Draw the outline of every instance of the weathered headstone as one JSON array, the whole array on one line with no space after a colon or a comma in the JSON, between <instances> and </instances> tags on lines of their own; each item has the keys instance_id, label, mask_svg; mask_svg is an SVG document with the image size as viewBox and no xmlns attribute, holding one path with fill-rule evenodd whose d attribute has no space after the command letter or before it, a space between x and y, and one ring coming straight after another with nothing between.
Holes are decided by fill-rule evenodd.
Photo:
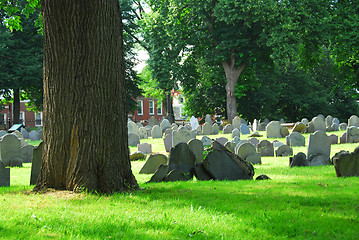
<instances>
[{"instance_id":1,"label":"weathered headstone","mask_svg":"<svg viewBox=\"0 0 359 240\"><path fill-rule=\"evenodd\" d=\"M196 162L201 162L203 161L204 153L204 147L203 142L197 139L192 139L188 142L188 146L194 154L196 158Z\"/></svg>"},{"instance_id":2,"label":"weathered headstone","mask_svg":"<svg viewBox=\"0 0 359 240\"><path fill-rule=\"evenodd\" d=\"M330 127L331 126L333 121L333 117L330 115L328 115L325 119L326 127Z\"/></svg>"},{"instance_id":3,"label":"weathered headstone","mask_svg":"<svg viewBox=\"0 0 359 240\"><path fill-rule=\"evenodd\" d=\"M259 144L259 140L257 138L253 137L247 140L255 146L255 147Z\"/></svg>"},{"instance_id":4,"label":"weathered headstone","mask_svg":"<svg viewBox=\"0 0 359 240\"><path fill-rule=\"evenodd\" d=\"M10 168L6 168L2 162L0 160L0 187L5 186L10 186Z\"/></svg>"},{"instance_id":5,"label":"weathered headstone","mask_svg":"<svg viewBox=\"0 0 359 240\"><path fill-rule=\"evenodd\" d=\"M10 166L19 166L23 164L17 164L21 158L21 142L17 137L16 135L10 134L5 134L0 140L0 154L3 163L5 167ZM22 162L21 159L20 162Z\"/></svg>"},{"instance_id":6,"label":"weathered headstone","mask_svg":"<svg viewBox=\"0 0 359 240\"><path fill-rule=\"evenodd\" d=\"M232 133L232 132L234 129L233 125L231 124L227 124L223 129L223 134L225 134Z\"/></svg>"},{"instance_id":7,"label":"weathered headstone","mask_svg":"<svg viewBox=\"0 0 359 240\"><path fill-rule=\"evenodd\" d=\"M147 137L152 137L152 127L148 125L147 125L143 128L145 128L147 133Z\"/></svg>"},{"instance_id":8,"label":"weathered headstone","mask_svg":"<svg viewBox=\"0 0 359 240\"><path fill-rule=\"evenodd\" d=\"M139 172L139 174L154 174L161 164L166 165L168 164L168 160L166 156L162 154L150 154L147 158L145 163L142 167Z\"/></svg>"},{"instance_id":9,"label":"weathered headstone","mask_svg":"<svg viewBox=\"0 0 359 240\"><path fill-rule=\"evenodd\" d=\"M340 144L343 144L347 142L346 140L347 138L347 132L344 132L340 138Z\"/></svg>"},{"instance_id":10,"label":"weathered headstone","mask_svg":"<svg viewBox=\"0 0 359 240\"><path fill-rule=\"evenodd\" d=\"M288 136L286 138L286 144L292 147L297 146L305 146L305 138L301 133L297 132L293 132Z\"/></svg>"},{"instance_id":11,"label":"weathered headstone","mask_svg":"<svg viewBox=\"0 0 359 240\"><path fill-rule=\"evenodd\" d=\"M305 125L309 124L309 120L307 118L303 118L301 121L301 123L305 124Z\"/></svg>"},{"instance_id":12,"label":"weathered headstone","mask_svg":"<svg viewBox=\"0 0 359 240\"><path fill-rule=\"evenodd\" d=\"M348 143L355 143L359 142L359 127L351 126L349 128L348 126L346 133L347 133L346 138L347 138L346 141Z\"/></svg>"},{"instance_id":13,"label":"weathered headstone","mask_svg":"<svg viewBox=\"0 0 359 240\"><path fill-rule=\"evenodd\" d=\"M142 152L138 151L135 152L130 155L130 161L134 161L142 159L146 159L146 154Z\"/></svg>"},{"instance_id":14,"label":"weathered headstone","mask_svg":"<svg viewBox=\"0 0 359 240\"><path fill-rule=\"evenodd\" d=\"M267 123L263 122L259 124L258 127L257 131L266 131L266 129Z\"/></svg>"},{"instance_id":15,"label":"weathered headstone","mask_svg":"<svg viewBox=\"0 0 359 240\"><path fill-rule=\"evenodd\" d=\"M298 153L292 157L289 158L289 166L292 167L298 167L309 166L309 163L305 154L306 153L300 152Z\"/></svg>"},{"instance_id":16,"label":"weathered headstone","mask_svg":"<svg viewBox=\"0 0 359 240\"><path fill-rule=\"evenodd\" d=\"M211 145L212 140L208 137L207 136L203 136L201 139L202 144L203 142L204 148L210 147L208 146L212 146Z\"/></svg>"},{"instance_id":17,"label":"weathered headstone","mask_svg":"<svg viewBox=\"0 0 359 240\"><path fill-rule=\"evenodd\" d=\"M338 153L336 153L334 157L332 159L335 169L337 177L350 177L355 176L359 177L359 148L357 147L351 154L347 151L343 151L343 150Z\"/></svg>"},{"instance_id":18,"label":"weathered headstone","mask_svg":"<svg viewBox=\"0 0 359 240\"><path fill-rule=\"evenodd\" d=\"M288 136L290 134L288 128L283 126L282 125L280 132L281 136L284 137Z\"/></svg>"},{"instance_id":19,"label":"weathered headstone","mask_svg":"<svg viewBox=\"0 0 359 240\"><path fill-rule=\"evenodd\" d=\"M267 125L266 130L266 132L267 138L282 138L281 132L281 126L279 122L280 121L272 121Z\"/></svg>"},{"instance_id":20,"label":"weathered headstone","mask_svg":"<svg viewBox=\"0 0 359 240\"><path fill-rule=\"evenodd\" d=\"M140 143L142 144L138 144L137 147L138 151L141 152L146 153L144 154L152 153L152 145L149 143Z\"/></svg>"},{"instance_id":21,"label":"weathered headstone","mask_svg":"<svg viewBox=\"0 0 359 240\"><path fill-rule=\"evenodd\" d=\"M275 140L271 143L273 143L273 147L275 148L279 148L280 146L285 145L284 143L277 141L279 140Z\"/></svg>"},{"instance_id":22,"label":"weathered headstone","mask_svg":"<svg viewBox=\"0 0 359 240\"><path fill-rule=\"evenodd\" d=\"M20 130L22 135L24 139L29 139L29 133L25 128L21 128Z\"/></svg>"},{"instance_id":23,"label":"weathered headstone","mask_svg":"<svg viewBox=\"0 0 359 240\"><path fill-rule=\"evenodd\" d=\"M333 134L329 135L330 141L331 139L331 144L338 144L338 136Z\"/></svg>"},{"instance_id":24,"label":"weathered headstone","mask_svg":"<svg viewBox=\"0 0 359 240\"><path fill-rule=\"evenodd\" d=\"M160 126L156 125L154 126L153 126L151 131L151 135L153 139L158 138L162 138L162 128L161 130Z\"/></svg>"},{"instance_id":25,"label":"weathered headstone","mask_svg":"<svg viewBox=\"0 0 359 240\"><path fill-rule=\"evenodd\" d=\"M186 128L180 128L176 131L173 131L172 136L172 147L175 147L177 144L182 143L186 143L191 139L193 138L192 133L191 131Z\"/></svg>"},{"instance_id":26,"label":"weathered headstone","mask_svg":"<svg viewBox=\"0 0 359 240\"><path fill-rule=\"evenodd\" d=\"M169 166L164 164L161 164L158 168L154 174L148 182L160 182L164 181L164 179L166 176L168 172Z\"/></svg>"},{"instance_id":27,"label":"weathered headstone","mask_svg":"<svg viewBox=\"0 0 359 240\"><path fill-rule=\"evenodd\" d=\"M213 178L207 171L204 166L203 162L197 162L195 165L195 173L194 171L195 176L198 180L205 181L212 180Z\"/></svg>"},{"instance_id":28,"label":"weathered headstone","mask_svg":"<svg viewBox=\"0 0 359 240\"><path fill-rule=\"evenodd\" d=\"M7 131L3 130L1 130L0 133L0 138L7 134Z\"/></svg>"},{"instance_id":29,"label":"weathered headstone","mask_svg":"<svg viewBox=\"0 0 359 240\"><path fill-rule=\"evenodd\" d=\"M236 129L234 128L240 129L241 123L242 125L240 117L236 116L232 121L232 125L234 129Z\"/></svg>"},{"instance_id":30,"label":"weathered headstone","mask_svg":"<svg viewBox=\"0 0 359 240\"><path fill-rule=\"evenodd\" d=\"M255 153L256 153L256 147L252 144L248 142L240 144L238 144L235 148L235 154L236 154L240 157L245 160L247 157Z\"/></svg>"},{"instance_id":31,"label":"weathered headstone","mask_svg":"<svg viewBox=\"0 0 359 240\"><path fill-rule=\"evenodd\" d=\"M169 182L183 181L187 181L193 178L193 176L190 176L185 173L182 171L178 169L172 169L174 170L170 170L170 172L165 176L164 181Z\"/></svg>"},{"instance_id":32,"label":"weathered headstone","mask_svg":"<svg viewBox=\"0 0 359 240\"><path fill-rule=\"evenodd\" d=\"M172 131L168 133L168 135L167 133L163 139L164 144L166 152L169 152L173 145L172 144Z\"/></svg>"},{"instance_id":33,"label":"weathered headstone","mask_svg":"<svg viewBox=\"0 0 359 240\"><path fill-rule=\"evenodd\" d=\"M309 134L308 146L307 155L310 167L311 166L329 165L331 164L330 159L331 141L329 137L327 136L325 132L321 131L317 131L313 134Z\"/></svg>"},{"instance_id":34,"label":"weathered headstone","mask_svg":"<svg viewBox=\"0 0 359 240\"><path fill-rule=\"evenodd\" d=\"M136 124L138 128L144 127L143 126L143 124L141 122L137 122Z\"/></svg>"},{"instance_id":35,"label":"weathered headstone","mask_svg":"<svg viewBox=\"0 0 359 240\"><path fill-rule=\"evenodd\" d=\"M332 123L331 128L333 131L339 131L339 125L336 123Z\"/></svg>"},{"instance_id":36,"label":"weathered headstone","mask_svg":"<svg viewBox=\"0 0 359 240\"><path fill-rule=\"evenodd\" d=\"M347 129L347 124L345 123L340 123L339 126L339 130L341 130L342 131Z\"/></svg>"},{"instance_id":37,"label":"weathered headstone","mask_svg":"<svg viewBox=\"0 0 359 240\"><path fill-rule=\"evenodd\" d=\"M35 130L34 130L30 132L29 135L29 139L32 141L36 141L41 140L40 137L39 133Z\"/></svg>"},{"instance_id":38,"label":"weathered headstone","mask_svg":"<svg viewBox=\"0 0 359 240\"><path fill-rule=\"evenodd\" d=\"M257 150L260 154L262 157L267 156L274 156L274 148L273 143L272 143L267 140L262 140L257 146Z\"/></svg>"},{"instance_id":39,"label":"weathered headstone","mask_svg":"<svg viewBox=\"0 0 359 240\"><path fill-rule=\"evenodd\" d=\"M293 126L292 132L296 132L303 133L306 128L306 125L305 124L301 122L297 122L294 127Z\"/></svg>"},{"instance_id":40,"label":"weathered headstone","mask_svg":"<svg viewBox=\"0 0 359 240\"><path fill-rule=\"evenodd\" d=\"M162 130L163 131L164 131L168 128L171 128L171 124L167 119L163 119L160 125L160 126Z\"/></svg>"},{"instance_id":41,"label":"weathered headstone","mask_svg":"<svg viewBox=\"0 0 359 240\"><path fill-rule=\"evenodd\" d=\"M21 158L23 163L31 163L32 161L33 156L33 152L34 146L30 145L26 145L21 147Z\"/></svg>"},{"instance_id":42,"label":"weathered headstone","mask_svg":"<svg viewBox=\"0 0 359 240\"><path fill-rule=\"evenodd\" d=\"M212 123L212 119L211 115L207 114L205 117L205 122L210 124L210 125L214 124Z\"/></svg>"},{"instance_id":43,"label":"weathered headstone","mask_svg":"<svg viewBox=\"0 0 359 240\"><path fill-rule=\"evenodd\" d=\"M140 137L137 135L133 133L129 133L128 136L128 145L131 146L138 146L136 145L140 144Z\"/></svg>"},{"instance_id":44,"label":"weathered headstone","mask_svg":"<svg viewBox=\"0 0 359 240\"><path fill-rule=\"evenodd\" d=\"M237 128L235 128L232 132L232 138L237 137L235 136L240 137L240 130Z\"/></svg>"},{"instance_id":45,"label":"weathered headstone","mask_svg":"<svg viewBox=\"0 0 359 240\"><path fill-rule=\"evenodd\" d=\"M215 140L220 143L220 144L224 146L227 141L228 143L228 139L224 137L219 137L221 138L216 138Z\"/></svg>"},{"instance_id":46,"label":"weathered headstone","mask_svg":"<svg viewBox=\"0 0 359 240\"><path fill-rule=\"evenodd\" d=\"M352 115L348 120L348 127L355 126L355 127L359 127L359 119L356 115Z\"/></svg>"},{"instance_id":47,"label":"weathered headstone","mask_svg":"<svg viewBox=\"0 0 359 240\"><path fill-rule=\"evenodd\" d=\"M192 129L197 129L199 125L198 119L193 116L192 116L190 120L190 124Z\"/></svg>"},{"instance_id":48,"label":"weathered headstone","mask_svg":"<svg viewBox=\"0 0 359 240\"><path fill-rule=\"evenodd\" d=\"M128 133L132 133L137 135L139 134L138 132L138 128L137 124L131 121L130 120L127 124L128 129Z\"/></svg>"},{"instance_id":49,"label":"weathered headstone","mask_svg":"<svg viewBox=\"0 0 359 240\"><path fill-rule=\"evenodd\" d=\"M286 145L281 145L281 146L277 148L275 152L277 157L288 156L292 156L293 154L293 150L290 146Z\"/></svg>"},{"instance_id":50,"label":"weathered headstone","mask_svg":"<svg viewBox=\"0 0 359 240\"><path fill-rule=\"evenodd\" d=\"M237 144L233 142L229 141L225 143L224 146L232 152L235 152L235 148Z\"/></svg>"},{"instance_id":51,"label":"weathered headstone","mask_svg":"<svg viewBox=\"0 0 359 240\"><path fill-rule=\"evenodd\" d=\"M153 116L152 115L149 119L148 124L149 126L154 127L155 125L159 125L159 121Z\"/></svg>"},{"instance_id":52,"label":"weathered headstone","mask_svg":"<svg viewBox=\"0 0 359 240\"><path fill-rule=\"evenodd\" d=\"M139 131L139 135L140 139L147 139L148 137L147 131L145 127L140 127L138 131Z\"/></svg>"},{"instance_id":53,"label":"weathered headstone","mask_svg":"<svg viewBox=\"0 0 359 240\"><path fill-rule=\"evenodd\" d=\"M169 156L169 171L176 170L174 169L181 170L190 180L193 176L195 163L196 161L196 157L189 147L188 147L187 143L178 143L177 145L172 148L171 148Z\"/></svg>"},{"instance_id":54,"label":"weathered headstone","mask_svg":"<svg viewBox=\"0 0 359 240\"><path fill-rule=\"evenodd\" d=\"M33 149L33 155L31 167L30 185L35 185L37 180L40 173L42 161L43 142L41 142L38 146Z\"/></svg>"},{"instance_id":55,"label":"weathered headstone","mask_svg":"<svg viewBox=\"0 0 359 240\"><path fill-rule=\"evenodd\" d=\"M246 134L250 134L250 130L248 126L245 124L241 124L240 128L241 134L246 135Z\"/></svg>"},{"instance_id":56,"label":"weathered headstone","mask_svg":"<svg viewBox=\"0 0 359 240\"><path fill-rule=\"evenodd\" d=\"M212 126L211 124L206 122L206 124L205 122L202 126L202 133L205 135L211 135L212 133Z\"/></svg>"},{"instance_id":57,"label":"weathered headstone","mask_svg":"<svg viewBox=\"0 0 359 240\"><path fill-rule=\"evenodd\" d=\"M212 134L215 135L219 134L219 127L217 123L214 123L212 126Z\"/></svg>"},{"instance_id":58,"label":"weathered headstone","mask_svg":"<svg viewBox=\"0 0 359 240\"><path fill-rule=\"evenodd\" d=\"M325 120L321 117L318 115L318 116L313 118L312 120L314 127L314 132L318 131L319 130L323 132L327 131L326 130L326 127Z\"/></svg>"}]
</instances>

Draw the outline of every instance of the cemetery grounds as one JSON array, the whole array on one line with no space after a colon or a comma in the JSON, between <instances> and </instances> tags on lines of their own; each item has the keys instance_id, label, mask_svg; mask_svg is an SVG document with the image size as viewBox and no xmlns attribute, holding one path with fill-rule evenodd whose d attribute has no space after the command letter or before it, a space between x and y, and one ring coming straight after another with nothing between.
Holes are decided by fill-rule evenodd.
<instances>
[{"instance_id":1,"label":"cemetery grounds","mask_svg":"<svg viewBox=\"0 0 359 240\"><path fill-rule=\"evenodd\" d=\"M359 177L337 178L334 166L302 167L289 168L289 157L262 157L262 165L254 165L256 177L262 174L268 175L272 180L207 181L167 182L145 184L152 175L137 174L146 160L132 161L132 170L142 190L111 195L99 195L95 193L74 193L67 191L55 191L50 189L46 194L32 193L33 186L29 186L31 163L26 163L23 168L11 168L11 187L0 187L0 239L327 239L359 239ZM145 139L140 141L152 143L153 152L165 153L163 139ZM342 150L353 151L359 144L338 144L331 147L331 156ZM307 152L307 147L293 147L294 153ZM212 137L225 137L231 140L231 134L220 134ZM137 147L130 147L131 152L137 151ZM241 139L250 138L245 135L241 135ZM285 138L277 139L285 144ZM340 136L344 131L333 133ZM308 134L304 134L308 145ZM40 142L31 142L35 145ZM266 139L262 136L259 140Z\"/></svg>"}]
</instances>

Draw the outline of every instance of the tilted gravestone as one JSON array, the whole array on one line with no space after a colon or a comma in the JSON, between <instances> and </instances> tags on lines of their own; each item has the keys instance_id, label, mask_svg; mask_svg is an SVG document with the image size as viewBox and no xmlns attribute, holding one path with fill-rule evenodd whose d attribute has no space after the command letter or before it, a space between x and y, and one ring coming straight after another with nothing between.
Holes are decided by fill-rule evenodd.
<instances>
[{"instance_id":1,"label":"tilted gravestone","mask_svg":"<svg viewBox=\"0 0 359 240\"><path fill-rule=\"evenodd\" d=\"M357 147L351 154L347 151L343 151L343 150L333 156L332 161L334 165L337 177L350 177L355 176L359 177L359 147Z\"/></svg>"},{"instance_id":2,"label":"tilted gravestone","mask_svg":"<svg viewBox=\"0 0 359 240\"><path fill-rule=\"evenodd\" d=\"M140 144L140 137L137 135L133 133L129 133L128 136L128 145L131 146L138 146L136 145Z\"/></svg>"},{"instance_id":3,"label":"tilted gravestone","mask_svg":"<svg viewBox=\"0 0 359 240\"><path fill-rule=\"evenodd\" d=\"M145 163L142 167L139 172L139 174L154 174L161 164L166 165L168 164L168 160L166 156L162 154L150 154L147 158Z\"/></svg>"},{"instance_id":4,"label":"tilted gravestone","mask_svg":"<svg viewBox=\"0 0 359 240\"><path fill-rule=\"evenodd\" d=\"M186 143L193 138L192 133L189 129L182 127L184 128L179 128L178 131L173 131L172 136L172 147L175 147L177 144L182 143Z\"/></svg>"},{"instance_id":5,"label":"tilted gravestone","mask_svg":"<svg viewBox=\"0 0 359 240\"><path fill-rule=\"evenodd\" d=\"M2 162L1 160L0 162L0 187L5 186L10 186L10 168L6 168Z\"/></svg>"},{"instance_id":6,"label":"tilted gravestone","mask_svg":"<svg viewBox=\"0 0 359 240\"><path fill-rule=\"evenodd\" d=\"M181 170L190 180L193 176L195 163L196 161L196 157L189 147L188 147L187 143L180 143L175 146L175 147L171 148L169 156L169 171L176 170L174 169Z\"/></svg>"},{"instance_id":7,"label":"tilted gravestone","mask_svg":"<svg viewBox=\"0 0 359 240\"><path fill-rule=\"evenodd\" d=\"M301 122L297 122L294 127L293 126L292 132L296 132L303 133L306 128L306 125L305 124Z\"/></svg>"},{"instance_id":8,"label":"tilted gravestone","mask_svg":"<svg viewBox=\"0 0 359 240\"><path fill-rule=\"evenodd\" d=\"M327 136L325 132L321 131L317 131L313 134L310 134L309 137L307 155L309 163L310 166L331 165L330 157L331 143L331 139Z\"/></svg>"},{"instance_id":9,"label":"tilted gravestone","mask_svg":"<svg viewBox=\"0 0 359 240\"><path fill-rule=\"evenodd\" d=\"M213 144L213 148L208 154L204 160L203 164L207 172L216 180L232 180L249 179L253 179L254 173L254 169L252 165L239 157L235 154L228 151L225 147L218 143L214 142Z\"/></svg>"},{"instance_id":10,"label":"tilted gravestone","mask_svg":"<svg viewBox=\"0 0 359 240\"><path fill-rule=\"evenodd\" d=\"M33 156L31 169L30 184L31 185L35 185L37 180L40 173L42 161L43 142L41 142L38 146L33 149Z\"/></svg>"},{"instance_id":11,"label":"tilted gravestone","mask_svg":"<svg viewBox=\"0 0 359 240\"><path fill-rule=\"evenodd\" d=\"M16 135L10 134L5 134L0 140L0 155L3 163L5 167L10 166L22 166L21 153L21 142Z\"/></svg>"},{"instance_id":12,"label":"tilted gravestone","mask_svg":"<svg viewBox=\"0 0 359 240\"><path fill-rule=\"evenodd\" d=\"M245 142L236 146L235 151L236 154L241 158L252 164L261 164L261 158L260 154L256 152L256 148L253 144L249 142Z\"/></svg>"},{"instance_id":13,"label":"tilted gravestone","mask_svg":"<svg viewBox=\"0 0 359 240\"><path fill-rule=\"evenodd\" d=\"M359 119L356 115L352 115L348 120L348 127L355 126L355 127L359 127Z\"/></svg>"},{"instance_id":14,"label":"tilted gravestone","mask_svg":"<svg viewBox=\"0 0 359 240\"><path fill-rule=\"evenodd\" d=\"M163 139L164 144L166 152L169 152L172 147L172 131L168 133L168 135L167 133Z\"/></svg>"},{"instance_id":15,"label":"tilted gravestone","mask_svg":"<svg viewBox=\"0 0 359 240\"><path fill-rule=\"evenodd\" d=\"M245 124L241 124L240 129L241 134L245 135L250 134L250 130L249 127Z\"/></svg>"},{"instance_id":16,"label":"tilted gravestone","mask_svg":"<svg viewBox=\"0 0 359 240\"><path fill-rule=\"evenodd\" d=\"M293 150L290 146L286 145L282 145L276 149L275 153L277 157L290 156L294 155L293 154Z\"/></svg>"},{"instance_id":17,"label":"tilted gravestone","mask_svg":"<svg viewBox=\"0 0 359 240\"><path fill-rule=\"evenodd\" d=\"M263 122L259 124L258 127L257 131L266 131L266 129L267 123Z\"/></svg>"},{"instance_id":18,"label":"tilted gravestone","mask_svg":"<svg viewBox=\"0 0 359 240\"><path fill-rule=\"evenodd\" d=\"M153 126L151 131L151 135L153 139L158 138L162 138L162 128L161 130L160 126L156 125L154 126Z\"/></svg>"},{"instance_id":19,"label":"tilted gravestone","mask_svg":"<svg viewBox=\"0 0 359 240\"><path fill-rule=\"evenodd\" d=\"M349 143L355 143L359 142L359 127L351 126L347 128L346 135L346 142Z\"/></svg>"},{"instance_id":20,"label":"tilted gravestone","mask_svg":"<svg viewBox=\"0 0 359 240\"><path fill-rule=\"evenodd\" d=\"M289 158L289 165L291 168L294 167L300 167L309 166L309 163L305 154L306 153L300 152L298 153L292 157Z\"/></svg>"},{"instance_id":21,"label":"tilted gravestone","mask_svg":"<svg viewBox=\"0 0 359 240\"><path fill-rule=\"evenodd\" d=\"M203 181L207 181L213 179L213 178L208 172L205 168L203 162L197 162L195 165L195 171L194 173L197 180Z\"/></svg>"},{"instance_id":22,"label":"tilted gravestone","mask_svg":"<svg viewBox=\"0 0 359 240\"><path fill-rule=\"evenodd\" d=\"M274 148L273 143L272 143L267 140L262 140L257 146L257 150L260 154L262 157L267 156L274 156Z\"/></svg>"},{"instance_id":23,"label":"tilted gravestone","mask_svg":"<svg viewBox=\"0 0 359 240\"><path fill-rule=\"evenodd\" d=\"M152 145L149 143L140 143L142 144L138 144L137 147L138 151L143 153L145 154L152 153Z\"/></svg>"},{"instance_id":24,"label":"tilted gravestone","mask_svg":"<svg viewBox=\"0 0 359 240\"><path fill-rule=\"evenodd\" d=\"M229 142L226 142L224 146L230 150L231 152L235 152L235 148L237 144L236 144L233 142L227 141Z\"/></svg>"},{"instance_id":25,"label":"tilted gravestone","mask_svg":"<svg viewBox=\"0 0 359 240\"><path fill-rule=\"evenodd\" d=\"M281 127L281 128L280 132L282 137L285 137L289 135L290 134L288 128L286 127Z\"/></svg>"},{"instance_id":26,"label":"tilted gravestone","mask_svg":"<svg viewBox=\"0 0 359 240\"><path fill-rule=\"evenodd\" d=\"M271 121L266 127L266 132L267 138L282 138L281 132L281 126L279 122L280 121Z\"/></svg>"},{"instance_id":27,"label":"tilted gravestone","mask_svg":"<svg viewBox=\"0 0 359 240\"><path fill-rule=\"evenodd\" d=\"M212 126L211 124L206 122L206 124L205 122L202 126L202 134L207 135L211 135L212 133Z\"/></svg>"},{"instance_id":28,"label":"tilted gravestone","mask_svg":"<svg viewBox=\"0 0 359 240\"><path fill-rule=\"evenodd\" d=\"M215 135L219 134L219 125L216 123L215 122L212 126L212 134Z\"/></svg>"},{"instance_id":29,"label":"tilted gravestone","mask_svg":"<svg viewBox=\"0 0 359 240\"><path fill-rule=\"evenodd\" d=\"M191 139L188 143L188 147L189 147L196 157L196 162L200 162L203 161L204 153L204 147L203 142L197 139Z\"/></svg>"},{"instance_id":30,"label":"tilted gravestone","mask_svg":"<svg viewBox=\"0 0 359 240\"><path fill-rule=\"evenodd\" d=\"M228 143L228 139L224 137L219 137L221 138L217 138L214 140L220 143L220 144L224 146L227 141Z\"/></svg>"},{"instance_id":31,"label":"tilted gravestone","mask_svg":"<svg viewBox=\"0 0 359 240\"><path fill-rule=\"evenodd\" d=\"M232 121L232 125L234 129L240 129L240 127L242 123L240 117L236 116Z\"/></svg>"},{"instance_id":32,"label":"tilted gravestone","mask_svg":"<svg viewBox=\"0 0 359 240\"><path fill-rule=\"evenodd\" d=\"M168 172L169 166L164 164L161 164L155 172L154 174L148 182L160 182L164 181L164 179Z\"/></svg>"},{"instance_id":33,"label":"tilted gravestone","mask_svg":"<svg viewBox=\"0 0 359 240\"><path fill-rule=\"evenodd\" d=\"M173 169L175 170L171 170L164 178L164 181L167 182L183 181L187 181L194 177L193 176L190 178L182 171L178 169Z\"/></svg>"},{"instance_id":34,"label":"tilted gravestone","mask_svg":"<svg viewBox=\"0 0 359 240\"><path fill-rule=\"evenodd\" d=\"M288 136L286 138L286 144L292 147L297 146L305 146L305 138L301 133L297 132L293 132Z\"/></svg>"},{"instance_id":35,"label":"tilted gravestone","mask_svg":"<svg viewBox=\"0 0 359 240\"><path fill-rule=\"evenodd\" d=\"M208 137L207 136L203 136L201 139L202 144L203 142L204 148L210 147L208 146L212 146L211 145L212 140Z\"/></svg>"},{"instance_id":36,"label":"tilted gravestone","mask_svg":"<svg viewBox=\"0 0 359 240\"><path fill-rule=\"evenodd\" d=\"M130 161L134 161L142 159L145 159L146 158L146 154L142 152L138 151L135 152L131 154L130 155Z\"/></svg>"},{"instance_id":37,"label":"tilted gravestone","mask_svg":"<svg viewBox=\"0 0 359 240\"><path fill-rule=\"evenodd\" d=\"M233 125L231 124L227 124L223 129L223 134L225 134L232 133L232 132L234 129Z\"/></svg>"}]
</instances>

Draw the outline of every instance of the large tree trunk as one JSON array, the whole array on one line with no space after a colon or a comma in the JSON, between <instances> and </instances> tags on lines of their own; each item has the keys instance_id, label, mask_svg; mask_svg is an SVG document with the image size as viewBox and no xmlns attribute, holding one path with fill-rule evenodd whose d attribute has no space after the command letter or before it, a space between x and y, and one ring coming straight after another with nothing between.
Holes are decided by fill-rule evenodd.
<instances>
[{"instance_id":1,"label":"large tree trunk","mask_svg":"<svg viewBox=\"0 0 359 240\"><path fill-rule=\"evenodd\" d=\"M13 99L14 97L13 104L13 124L19 124L20 122L20 89L18 88L14 89L13 90ZM23 123L24 125L26 124L24 123Z\"/></svg>"},{"instance_id":2,"label":"large tree trunk","mask_svg":"<svg viewBox=\"0 0 359 240\"><path fill-rule=\"evenodd\" d=\"M224 69L226 76L227 83L226 84L226 97L227 117L229 121L232 121L235 116L237 116L237 108L235 92L235 87L237 82L240 75L243 71L245 67L245 64L243 64L239 67L235 66L235 60L233 56L232 55L231 61L230 63L226 61L222 61L222 65Z\"/></svg>"},{"instance_id":3,"label":"large tree trunk","mask_svg":"<svg viewBox=\"0 0 359 240\"><path fill-rule=\"evenodd\" d=\"M98 0L94 1L80 0L75 1L69 0L58 1L54 0L42 0L44 28L44 144L41 171L35 189L40 190L48 188L63 189L78 191L82 189L107 193L126 190L132 188L139 188L132 173L129 158L127 138L127 121L125 105L124 67L121 16L118 0Z\"/></svg>"},{"instance_id":4,"label":"large tree trunk","mask_svg":"<svg viewBox=\"0 0 359 240\"><path fill-rule=\"evenodd\" d=\"M171 92L169 92L166 96L166 118L170 123L174 123L175 121L173 106L172 97Z\"/></svg>"}]
</instances>

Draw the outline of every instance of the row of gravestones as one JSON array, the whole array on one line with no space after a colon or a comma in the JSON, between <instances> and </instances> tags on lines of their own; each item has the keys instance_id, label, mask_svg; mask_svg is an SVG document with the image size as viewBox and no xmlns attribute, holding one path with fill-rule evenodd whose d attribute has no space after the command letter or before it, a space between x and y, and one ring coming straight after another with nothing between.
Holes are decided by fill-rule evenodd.
<instances>
[{"instance_id":1,"label":"row of gravestones","mask_svg":"<svg viewBox=\"0 0 359 240\"><path fill-rule=\"evenodd\" d=\"M37 130L28 131L24 128L21 128L20 131L23 139L28 139L32 141L44 140L43 139L43 132L42 128L38 128ZM2 137L7 134L7 131L3 130L1 130L0 133L0 137Z\"/></svg>"},{"instance_id":2,"label":"row of gravestones","mask_svg":"<svg viewBox=\"0 0 359 240\"><path fill-rule=\"evenodd\" d=\"M1 157L0 160L0 186L10 186L10 171L12 166L22 166L22 163L27 162L32 162L31 166L30 185L36 184L37 179L39 175L41 166L42 158L42 141L37 148L30 145L26 145L19 148L19 143L22 141L14 134L7 134L0 139L0 152Z\"/></svg>"}]
</instances>

